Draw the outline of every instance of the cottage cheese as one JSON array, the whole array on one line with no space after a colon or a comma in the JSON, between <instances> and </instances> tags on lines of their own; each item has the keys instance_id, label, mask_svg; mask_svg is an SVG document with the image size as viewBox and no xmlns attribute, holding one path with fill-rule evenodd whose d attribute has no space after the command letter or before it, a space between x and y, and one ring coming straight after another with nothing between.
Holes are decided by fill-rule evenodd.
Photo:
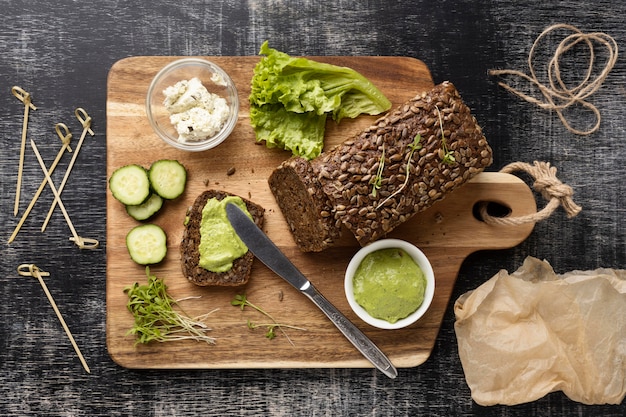
<instances>
[{"instance_id":1,"label":"cottage cheese","mask_svg":"<svg viewBox=\"0 0 626 417\"><path fill-rule=\"evenodd\" d=\"M179 135L178 141L185 143L201 141L217 134L229 117L230 110L225 99L207 90L199 79L195 77L189 80L182 80L164 90L165 99L164 104L170 115L170 120Z\"/></svg>"}]
</instances>

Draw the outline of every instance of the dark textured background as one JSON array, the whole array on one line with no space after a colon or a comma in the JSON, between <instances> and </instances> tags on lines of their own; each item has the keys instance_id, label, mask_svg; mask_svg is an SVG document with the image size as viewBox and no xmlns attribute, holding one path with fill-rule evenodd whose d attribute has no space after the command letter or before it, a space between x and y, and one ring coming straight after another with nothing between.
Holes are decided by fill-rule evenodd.
<instances>
[{"instance_id":1,"label":"dark textured background","mask_svg":"<svg viewBox=\"0 0 626 417\"><path fill-rule=\"evenodd\" d=\"M95 138L87 138L62 198L79 233L99 239L104 247L94 252L80 251L66 240L70 234L59 210L55 211L49 231L38 232L52 195L46 191L13 244L2 243L0 285L0 415L116 416L227 415L344 415L367 416L393 415L466 416L625 416L626 406L586 406L573 402L557 391L533 403L512 407L480 407L472 401L457 354L452 304L459 295L481 284L501 269L516 270L527 255L548 259L557 272L601 267L626 268L625 230L623 224L626 195L624 183L626 66L622 57L592 101L600 108L603 118L600 131L585 138L567 132L554 113L543 111L505 92L487 72L491 68L525 69L530 46L539 33L552 23L569 23L586 32L605 31L624 46L626 3L611 0L583 1L348 1L166 0L135 2L115 0L83 1L4 1L0 15L0 130L2 239L5 243L17 221L12 215L23 107L9 92L14 84L32 93L37 112L30 112L29 137L36 140L46 161L53 160L59 146L52 125L64 121L78 139L81 129L72 112L82 106L94 119ZM558 176L575 190L575 200L584 208L579 216L568 220L561 209L537 226L527 241L512 250L476 253L464 262L432 356L418 368L400 370L400 376L393 381L372 370L319 369L277 370L136 371L119 368L108 357L105 340L105 204L106 182L105 110L108 70L118 59L138 55L255 55L265 38L273 47L295 55L393 55L420 58L430 67L435 82L453 81L483 127L495 153L493 171L513 161L548 161L558 168ZM16 265L33 262L51 273L49 287L91 367L91 376L82 370L37 281L16 277ZM21 209L25 207L43 177L31 151L27 152ZM574 74L586 65L571 55L564 60ZM64 169L54 176L58 185Z\"/></svg>"}]
</instances>

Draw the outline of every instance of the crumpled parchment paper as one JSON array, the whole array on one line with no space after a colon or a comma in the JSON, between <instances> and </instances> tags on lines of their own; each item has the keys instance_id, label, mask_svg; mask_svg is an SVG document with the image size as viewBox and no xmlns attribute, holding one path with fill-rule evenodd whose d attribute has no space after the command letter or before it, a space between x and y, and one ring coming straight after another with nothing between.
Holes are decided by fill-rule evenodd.
<instances>
[{"instance_id":1,"label":"crumpled parchment paper","mask_svg":"<svg viewBox=\"0 0 626 417\"><path fill-rule=\"evenodd\" d=\"M574 271L558 276L546 261L528 257L520 268L511 275L504 269L475 290L463 294L455 303L454 309L456 317L455 327L461 363L474 401L482 405L513 405L533 401L551 392L561 390L572 400L586 404L620 404L626 394L626 270L602 269L591 271Z\"/></svg>"}]
</instances>

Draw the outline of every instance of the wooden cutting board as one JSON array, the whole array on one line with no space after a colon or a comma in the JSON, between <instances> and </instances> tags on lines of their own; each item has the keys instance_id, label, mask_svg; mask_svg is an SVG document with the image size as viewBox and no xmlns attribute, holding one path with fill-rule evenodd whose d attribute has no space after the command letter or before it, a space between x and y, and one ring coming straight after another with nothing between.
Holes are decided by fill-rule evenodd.
<instances>
[{"instance_id":1,"label":"wooden cutting board","mask_svg":"<svg viewBox=\"0 0 626 417\"><path fill-rule=\"evenodd\" d=\"M148 167L155 159L170 158L179 160L188 168L188 184L185 194L175 201L169 201L152 222L164 228L168 236L168 254L165 261L151 268L151 272L165 281L172 296L176 299L193 296L201 297L182 302L182 306L189 315L195 316L217 309L207 320L217 341L215 345L192 341L135 345L135 338L126 334L134 322L126 307L127 297L122 290L136 282L146 283L145 269L130 260L124 243L126 233L138 223L129 217L120 203L107 192L107 311L106 332L109 353L116 363L127 368L285 368L308 367L367 367L371 366L312 303L256 260L249 284L236 288L204 288L188 283L181 273L178 250L186 210L198 194L209 188L221 189L250 198L266 208L265 231L317 288L383 350L397 367L415 367L427 359L432 349L461 264L469 254L478 250L509 248L521 243L532 232L533 226L489 226L475 217L473 208L481 201L494 202L509 208L514 217L536 211L534 196L524 182L509 174L483 173L445 199L409 221L390 236L410 241L420 247L431 260L436 278L435 296L431 308L419 322L402 330L379 330L366 325L351 312L343 293L343 275L348 262L359 246L348 232L338 246L321 253L304 254L297 249L282 215L267 185L269 173L290 154L256 144L250 123L248 99L253 69L260 57L208 57L231 75L239 91L241 106L237 127L227 141L215 149L197 153L179 151L162 143L149 126L144 107L146 93L151 80L162 67L178 57L130 57L117 62L109 72L107 106L107 176L123 164L136 163ZM403 57L312 57L317 60L353 68L369 78L396 106L434 85L428 69L420 60ZM229 303L236 295L245 293L250 301L263 308L281 323L304 327L307 331L287 330L291 342L278 331L276 339L265 338L265 329L248 330L247 321L266 323L266 319L254 310L234 307ZM376 117L363 116L353 120L344 120L338 125L329 121L326 135L327 147L339 143L373 123ZM235 167L235 174L226 173Z\"/></svg>"}]
</instances>

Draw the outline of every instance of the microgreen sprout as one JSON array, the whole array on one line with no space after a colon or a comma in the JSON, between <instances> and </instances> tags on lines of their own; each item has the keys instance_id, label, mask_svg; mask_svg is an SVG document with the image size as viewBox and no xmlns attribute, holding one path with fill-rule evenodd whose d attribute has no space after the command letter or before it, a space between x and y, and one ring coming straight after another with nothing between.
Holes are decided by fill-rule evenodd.
<instances>
[{"instance_id":1,"label":"microgreen sprout","mask_svg":"<svg viewBox=\"0 0 626 417\"><path fill-rule=\"evenodd\" d=\"M286 328L305 331L306 329L290 325L278 323L270 314L260 307L250 302L245 294L239 295L239 294L231 301L231 305L240 307L242 311L247 307L249 307L259 312L271 320L271 323L255 323L250 320L247 321L247 327L252 330L253 330L259 327L264 327L268 329L265 335L270 340L276 337L275 329L279 329L287 339L292 346L294 346L292 341L283 329Z\"/></svg>"},{"instance_id":2,"label":"microgreen sprout","mask_svg":"<svg viewBox=\"0 0 626 417\"><path fill-rule=\"evenodd\" d=\"M377 190L381 188L382 184L382 174L384 169L385 159L385 149L383 143L381 155L377 172L375 177L370 180L370 184L372 184L372 196L376 198Z\"/></svg>"},{"instance_id":3,"label":"microgreen sprout","mask_svg":"<svg viewBox=\"0 0 626 417\"><path fill-rule=\"evenodd\" d=\"M409 154L407 160L406 166L405 179L403 183L397 190L376 206L376 210L377 209L384 205L388 200L392 198L399 193L405 188L408 183L409 178L410 174L410 165L414 152L422 148L421 140L421 136L418 132L414 138L412 143L408 145L409 150Z\"/></svg>"},{"instance_id":4,"label":"microgreen sprout","mask_svg":"<svg viewBox=\"0 0 626 417\"><path fill-rule=\"evenodd\" d=\"M443 126L443 119L439 108L435 105L436 111L437 109L441 133L442 137L441 141L443 154L442 161L443 162L450 165L456 162L454 157L453 152L448 149Z\"/></svg>"},{"instance_id":5,"label":"microgreen sprout","mask_svg":"<svg viewBox=\"0 0 626 417\"><path fill-rule=\"evenodd\" d=\"M137 335L137 342L146 344L152 341L164 342L184 340L190 339L215 344L215 339L205 334L211 330L203 321L214 311L192 319L179 307L179 300L175 300L167 293L167 287L162 279L150 274L149 268L146 266L146 274L148 278L148 284L141 284L137 283L124 289L129 298L127 306L134 317L134 326L126 333ZM173 309L176 305L180 311Z\"/></svg>"}]
</instances>

